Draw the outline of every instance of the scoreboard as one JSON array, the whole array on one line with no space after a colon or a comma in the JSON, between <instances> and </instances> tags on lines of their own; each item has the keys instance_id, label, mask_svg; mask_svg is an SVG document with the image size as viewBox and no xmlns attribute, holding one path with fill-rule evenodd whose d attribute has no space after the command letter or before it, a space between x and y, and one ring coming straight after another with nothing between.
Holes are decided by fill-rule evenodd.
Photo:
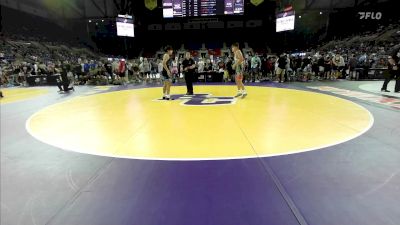
<instances>
[{"instance_id":1,"label":"scoreboard","mask_svg":"<svg viewBox=\"0 0 400 225\"><path fill-rule=\"evenodd\" d=\"M163 14L164 18L183 17L213 16L224 15L244 15L244 0L163 0Z\"/></svg>"},{"instance_id":2,"label":"scoreboard","mask_svg":"<svg viewBox=\"0 0 400 225\"><path fill-rule=\"evenodd\" d=\"M280 32L285 31L294 30L295 26L295 12L293 11L288 11L286 12L278 13L276 17L276 32Z\"/></svg>"},{"instance_id":3,"label":"scoreboard","mask_svg":"<svg viewBox=\"0 0 400 225\"><path fill-rule=\"evenodd\" d=\"M126 15L118 15L117 19L116 17L117 36L134 37L134 25L132 16Z\"/></svg>"}]
</instances>

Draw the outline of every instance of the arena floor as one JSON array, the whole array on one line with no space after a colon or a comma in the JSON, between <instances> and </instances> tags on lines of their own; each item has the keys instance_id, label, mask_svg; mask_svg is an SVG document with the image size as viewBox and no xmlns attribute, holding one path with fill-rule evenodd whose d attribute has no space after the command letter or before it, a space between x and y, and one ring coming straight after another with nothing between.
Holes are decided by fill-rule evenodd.
<instances>
[{"instance_id":1,"label":"arena floor","mask_svg":"<svg viewBox=\"0 0 400 225\"><path fill-rule=\"evenodd\" d=\"M242 100L230 97L236 94L234 86L220 83L195 86L196 95L192 97L180 95L186 92L183 86L172 86L175 101L159 100L161 88L156 85L101 86L97 87L80 86L68 94L57 94L57 87L14 88L2 89L6 98L0 100L1 116L1 224L110 225L182 225L228 224L243 225L312 225L399 225L400 218L400 93L379 93L382 81L327 81L308 83L264 83L248 86L248 96Z\"/></svg>"}]
</instances>

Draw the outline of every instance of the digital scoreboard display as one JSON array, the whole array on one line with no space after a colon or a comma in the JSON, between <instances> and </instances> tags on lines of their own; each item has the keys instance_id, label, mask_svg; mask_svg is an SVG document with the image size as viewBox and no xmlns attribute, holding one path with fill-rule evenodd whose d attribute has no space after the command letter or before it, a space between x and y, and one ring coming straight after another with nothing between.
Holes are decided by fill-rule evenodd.
<instances>
[{"instance_id":1,"label":"digital scoreboard display","mask_svg":"<svg viewBox=\"0 0 400 225\"><path fill-rule=\"evenodd\" d=\"M207 16L230 15L244 15L244 0L163 0L163 18L184 17L196 17Z\"/></svg>"},{"instance_id":2,"label":"digital scoreboard display","mask_svg":"<svg viewBox=\"0 0 400 225\"><path fill-rule=\"evenodd\" d=\"M122 15L118 15L117 19L116 17L117 36L134 37L134 26L132 16Z\"/></svg>"},{"instance_id":3,"label":"digital scoreboard display","mask_svg":"<svg viewBox=\"0 0 400 225\"><path fill-rule=\"evenodd\" d=\"M289 30L294 30L295 22L295 12L293 11L288 11L286 12L278 13L276 17L276 32L288 31Z\"/></svg>"}]
</instances>

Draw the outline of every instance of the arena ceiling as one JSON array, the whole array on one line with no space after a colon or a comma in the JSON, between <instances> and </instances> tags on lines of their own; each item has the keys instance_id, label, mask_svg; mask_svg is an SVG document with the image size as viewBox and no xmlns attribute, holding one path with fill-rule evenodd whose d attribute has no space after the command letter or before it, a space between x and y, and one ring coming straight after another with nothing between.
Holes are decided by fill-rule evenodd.
<instances>
[{"instance_id":1,"label":"arena ceiling","mask_svg":"<svg viewBox=\"0 0 400 225\"><path fill-rule=\"evenodd\" d=\"M116 3L119 4L122 0L0 0L0 4L8 7L43 17L48 18L64 18L69 19L82 18L105 17L112 17L116 15L118 10L117 11Z\"/></svg>"},{"instance_id":2,"label":"arena ceiling","mask_svg":"<svg viewBox=\"0 0 400 225\"><path fill-rule=\"evenodd\" d=\"M0 0L0 4L6 6L26 12L47 18L65 18L69 19L74 18L85 18L108 17L112 17L124 10L122 8L132 8L133 2L140 1L145 1L143 0ZM283 6L289 4L293 5L296 10L321 10L342 8L367 5L388 1L389 0L276 0L278 6ZM158 0L158 5L160 6L162 0Z\"/></svg>"}]
</instances>

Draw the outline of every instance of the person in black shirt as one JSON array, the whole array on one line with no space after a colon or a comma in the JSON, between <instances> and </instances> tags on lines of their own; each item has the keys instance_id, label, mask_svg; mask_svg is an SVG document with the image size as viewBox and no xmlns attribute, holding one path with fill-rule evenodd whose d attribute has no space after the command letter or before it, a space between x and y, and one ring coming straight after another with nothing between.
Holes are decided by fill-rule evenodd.
<instances>
[{"instance_id":1,"label":"person in black shirt","mask_svg":"<svg viewBox=\"0 0 400 225\"><path fill-rule=\"evenodd\" d=\"M322 54L319 58L317 62L319 68L319 72L318 77L321 78L322 78L325 72L325 56Z\"/></svg>"},{"instance_id":2,"label":"person in black shirt","mask_svg":"<svg viewBox=\"0 0 400 225\"><path fill-rule=\"evenodd\" d=\"M285 72L287 61L287 57L285 53L284 53L279 57L278 62L278 67L276 71L277 79L278 77L279 83L280 83L284 81L284 75L286 71Z\"/></svg>"},{"instance_id":3,"label":"person in black shirt","mask_svg":"<svg viewBox=\"0 0 400 225\"><path fill-rule=\"evenodd\" d=\"M63 92L61 91L67 92L71 90L74 90L73 85L71 88L70 85L71 82L68 77L68 72L72 71L71 70L71 67L69 63L66 61L62 63L61 68L62 69L60 73L60 80L58 80L57 85L59 89L59 92Z\"/></svg>"},{"instance_id":4,"label":"person in black shirt","mask_svg":"<svg viewBox=\"0 0 400 225\"><path fill-rule=\"evenodd\" d=\"M389 74L386 76L385 80L381 89L381 91L387 92L391 92L388 90L387 89L388 83L389 83L391 79L396 78L395 90L394 91L395 93L399 93L400 91L400 73L399 62L400 62L399 58L396 54L392 54L394 55L388 57L388 70Z\"/></svg>"},{"instance_id":5,"label":"person in black shirt","mask_svg":"<svg viewBox=\"0 0 400 225\"><path fill-rule=\"evenodd\" d=\"M186 95L193 95L193 83L195 67L195 62L191 57L190 51L185 53L185 58L182 63L183 72L184 72L187 89L187 91Z\"/></svg>"},{"instance_id":6,"label":"person in black shirt","mask_svg":"<svg viewBox=\"0 0 400 225\"><path fill-rule=\"evenodd\" d=\"M400 51L398 50L396 54L392 58L394 59L396 67L395 66L396 70L395 69L394 73L396 77L396 81L395 88L394 92L397 93L399 93L400 91L400 70L399 66L400 62L399 55L400 57Z\"/></svg>"},{"instance_id":7,"label":"person in black shirt","mask_svg":"<svg viewBox=\"0 0 400 225\"><path fill-rule=\"evenodd\" d=\"M80 80L81 79L83 74L82 73L82 66L80 62L78 60L78 62L74 64L73 69L74 74L76 74L78 80Z\"/></svg>"},{"instance_id":8,"label":"person in black shirt","mask_svg":"<svg viewBox=\"0 0 400 225\"><path fill-rule=\"evenodd\" d=\"M107 77L110 77L111 79L113 78L112 65L110 61L107 61L105 65L104 65Z\"/></svg>"}]
</instances>

